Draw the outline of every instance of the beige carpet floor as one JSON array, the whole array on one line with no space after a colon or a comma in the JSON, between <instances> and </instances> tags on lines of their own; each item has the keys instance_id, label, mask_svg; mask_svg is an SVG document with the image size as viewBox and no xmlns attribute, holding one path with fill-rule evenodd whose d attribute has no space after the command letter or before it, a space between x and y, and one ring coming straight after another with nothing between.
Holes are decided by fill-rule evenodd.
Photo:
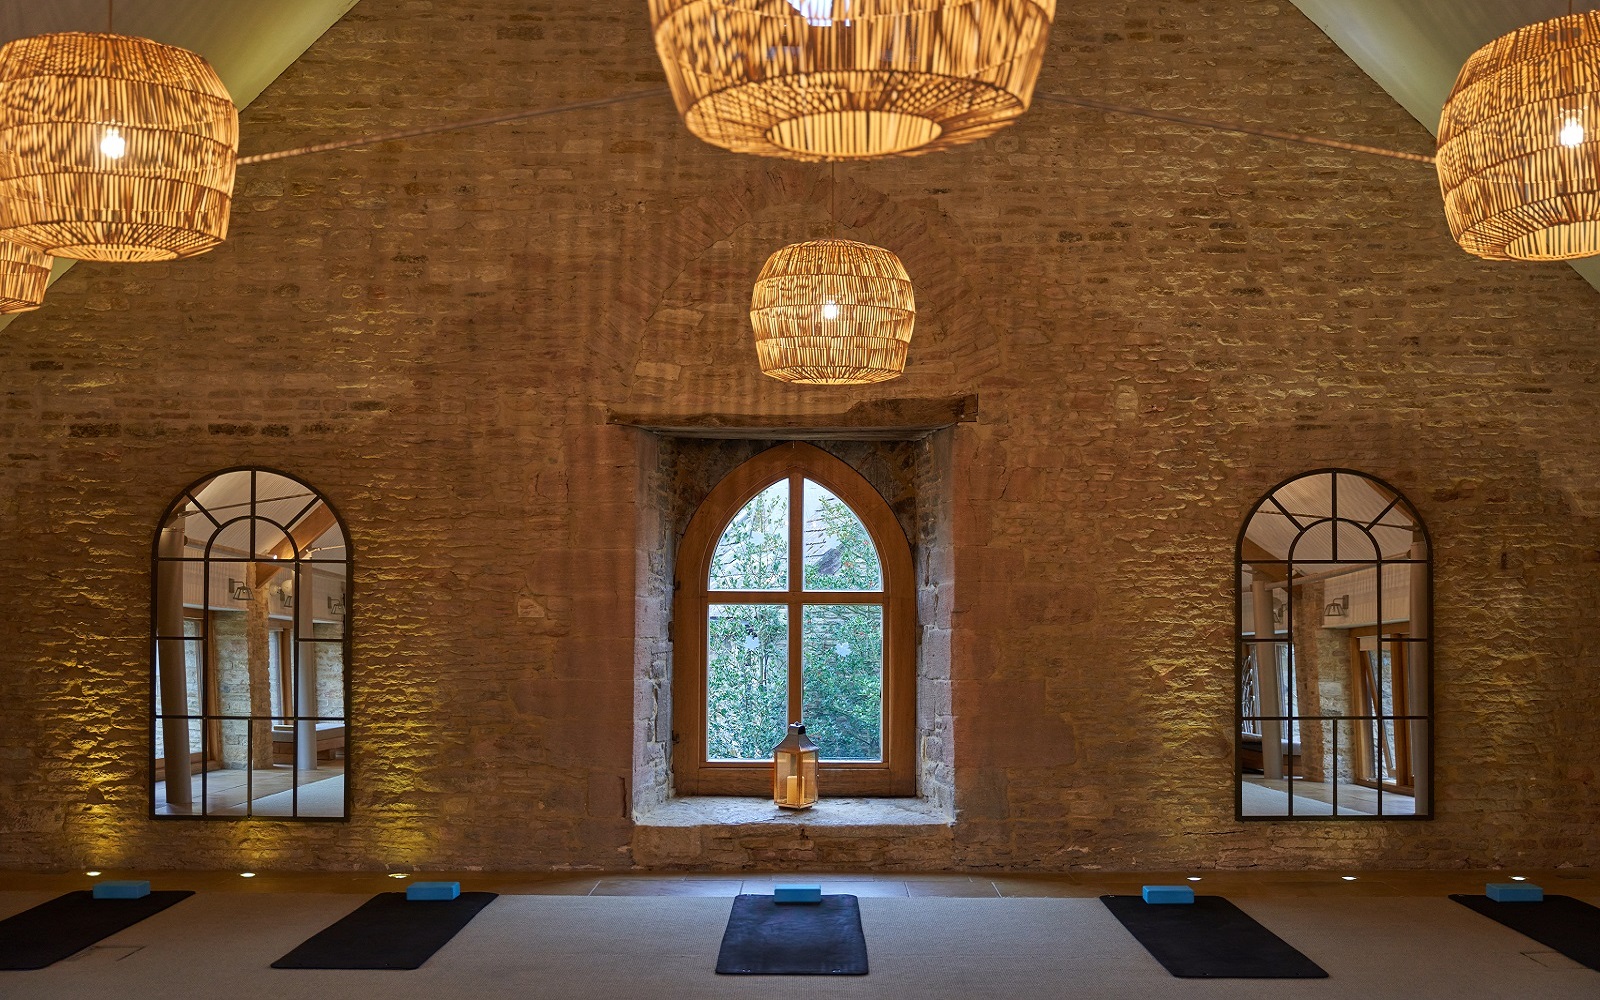
<instances>
[{"instance_id":1,"label":"beige carpet floor","mask_svg":"<svg viewBox=\"0 0 1600 1000\"><path fill-rule=\"evenodd\" d=\"M712 970L731 900L726 898L501 896L422 969L410 972L293 971L270 969L273 960L364 901L353 894L205 892L50 968L31 972L0 972L0 999L34 1000L223 998L227 1000L521 998L620 1000L627 998L989 998L1183 998L1187 1000L1300 1000L1306 998L1392 1000L1593 1000L1600 995L1600 974L1578 966L1445 898L1282 899L1238 900L1243 908L1331 972L1328 981L1205 981L1172 979L1094 899L861 898L872 972L868 977L719 977ZM17 913L54 895L47 892L0 892L0 917Z\"/></svg>"}]
</instances>

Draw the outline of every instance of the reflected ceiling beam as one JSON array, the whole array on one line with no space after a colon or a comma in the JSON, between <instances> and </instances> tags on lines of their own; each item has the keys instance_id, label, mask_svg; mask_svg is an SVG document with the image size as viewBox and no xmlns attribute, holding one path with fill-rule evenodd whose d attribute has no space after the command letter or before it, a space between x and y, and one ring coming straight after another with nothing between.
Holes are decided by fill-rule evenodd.
<instances>
[{"instance_id":1,"label":"reflected ceiling beam","mask_svg":"<svg viewBox=\"0 0 1600 1000\"><path fill-rule=\"evenodd\" d=\"M1425 127L1436 134L1444 104L1465 61L1478 48L1525 25L1565 15L1570 10L1567 0L1372 0L1293 0L1295 6L1345 52L1348 57ZM1600 256L1567 262L1595 288L1600 290ZM1504 268L1517 266L1503 262L1486 262L1485 267ZM1592 0L1575 6L1576 11L1596 8Z\"/></svg>"}]
</instances>

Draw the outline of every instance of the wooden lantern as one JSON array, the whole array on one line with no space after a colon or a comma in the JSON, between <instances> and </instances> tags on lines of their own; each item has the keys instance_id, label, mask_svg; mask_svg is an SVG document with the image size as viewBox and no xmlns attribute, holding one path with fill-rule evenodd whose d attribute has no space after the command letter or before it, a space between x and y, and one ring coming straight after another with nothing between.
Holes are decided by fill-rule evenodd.
<instances>
[{"instance_id":1,"label":"wooden lantern","mask_svg":"<svg viewBox=\"0 0 1600 1000\"><path fill-rule=\"evenodd\" d=\"M49 256L29 246L0 238L0 315L18 313L38 308L42 303L52 268L52 261Z\"/></svg>"},{"instance_id":2,"label":"wooden lantern","mask_svg":"<svg viewBox=\"0 0 1600 1000\"><path fill-rule=\"evenodd\" d=\"M1540 22L1496 39L1475 52L1463 66L1441 116L1436 160L1448 224L1464 250L1483 258L1503 260L1557 260L1600 254L1600 12L1587 12Z\"/></svg>"},{"instance_id":3,"label":"wooden lantern","mask_svg":"<svg viewBox=\"0 0 1600 1000\"><path fill-rule=\"evenodd\" d=\"M1057 0L649 0L655 40L678 109L690 131L707 142L737 152L811 161L861 159L924 153L979 139L1011 123L1029 107Z\"/></svg>"},{"instance_id":4,"label":"wooden lantern","mask_svg":"<svg viewBox=\"0 0 1600 1000\"><path fill-rule=\"evenodd\" d=\"M146 39L112 34L60 33L17 39L0 49L0 236L56 256L97 261L155 261L191 256L215 248L226 235L237 158L238 122L233 102L214 69L198 54Z\"/></svg>"},{"instance_id":5,"label":"wooden lantern","mask_svg":"<svg viewBox=\"0 0 1600 1000\"><path fill-rule=\"evenodd\" d=\"M796 244L782 248L770 256L754 285L751 314L758 359L762 372L781 381L811 384L868 384L895 378L903 372L916 315L911 281L897 256L885 249L853 241L830 239Z\"/></svg>"},{"instance_id":6,"label":"wooden lantern","mask_svg":"<svg viewBox=\"0 0 1600 1000\"><path fill-rule=\"evenodd\" d=\"M808 808L817 802L816 785L818 750L806 734L805 725L793 722L786 737L774 750L774 800L779 807L794 809Z\"/></svg>"}]
</instances>

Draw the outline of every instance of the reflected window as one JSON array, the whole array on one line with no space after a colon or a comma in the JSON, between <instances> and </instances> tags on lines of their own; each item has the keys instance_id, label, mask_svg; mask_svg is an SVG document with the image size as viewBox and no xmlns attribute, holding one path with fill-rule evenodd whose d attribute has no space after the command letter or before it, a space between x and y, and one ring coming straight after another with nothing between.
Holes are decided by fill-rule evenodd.
<instances>
[{"instance_id":1,"label":"reflected window","mask_svg":"<svg viewBox=\"0 0 1600 1000\"><path fill-rule=\"evenodd\" d=\"M314 489L289 475L264 469L235 469L207 477L187 488L164 514L155 541L154 578L152 813L157 817L346 819L349 813L346 774L351 553L339 516Z\"/></svg>"},{"instance_id":2,"label":"reflected window","mask_svg":"<svg viewBox=\"0 0 1600 1000\"><path fill-rule=\"evenodd\" d=\"M674 673L675 783L681 794L770 794L771 753L791 722L804 722L820 750L826 791L836 794L914 794L914 597L909 546L889 506L858 473L818 448L793 442L760 454L724 478L693 517L680 548Z\"/></svg>"},{"instance_id":3,"label":"reflected window","mask_svg":"<svg viewBox=\"0 0 1600 1000\"><path fill-rule=\"evenodd\" d=\"M1247 519L1238 549L1237 732L1238 816L1243 819L1415 819L1431 817L1431 561L1427 530L1407 500L1390 486L1370 476L1345 470L1323 470L1290 479L1259 501Z\"/></svg>"}]
</instances>

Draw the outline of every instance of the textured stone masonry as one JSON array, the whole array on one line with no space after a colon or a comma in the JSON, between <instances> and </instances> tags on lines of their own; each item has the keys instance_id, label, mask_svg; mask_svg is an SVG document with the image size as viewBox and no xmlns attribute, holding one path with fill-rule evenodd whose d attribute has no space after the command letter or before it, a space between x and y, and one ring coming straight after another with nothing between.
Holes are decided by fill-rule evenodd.
<instances>
[{"instance_id":1,"label":"textured stone masonry","mask_svg":"<svg viewBox=\"0 0 1600 1000\"><path fill-rule=\"evenodd\" d=\"M838 167L832 224L827 168L730 156L690 137L663 97L593 111L243 168L228 242L203 258L161 265L80 264L0 339L0 867L340 869L807 868L1017 870L1590 865L1600 847L1600 523L1600 295L1566 266L1482 263L1454 247L1427 167L1042 104L997 137L944 154ZM777 429L869 401L971 396L978 416L922 442L944 473L916 482L918 535L944 540L918 556L924 704L949 703L921 746L928 789L946 788L955 823L905 830L636 827L634 807L666 787L652 692L665 690L671 648L650 610L677 524L649 502L662 442L607 413L654 414L662 427L718 412ZM348 523L355 561L350 766L355 811L348 824L148 820L149 560L157 518L179 489L207 472L248 463L286 469L321 489ZM1430 527L1436 570L1437 819L1428 823L1248 823L1233 820L1233 549L1244 512L1277 481L1325 465L1361 469L1402 489ZM645 5L637 0L362 0L243 114L245 152L661 87ZM1061 4L1039 89L1425 152L1432 139L1285 0ZM895 250L915 281L919 315L906 376L867 389L788 387L757 373L748 324L749 285L769 252L836 231Z\"/></svg>"}]
</instances>

